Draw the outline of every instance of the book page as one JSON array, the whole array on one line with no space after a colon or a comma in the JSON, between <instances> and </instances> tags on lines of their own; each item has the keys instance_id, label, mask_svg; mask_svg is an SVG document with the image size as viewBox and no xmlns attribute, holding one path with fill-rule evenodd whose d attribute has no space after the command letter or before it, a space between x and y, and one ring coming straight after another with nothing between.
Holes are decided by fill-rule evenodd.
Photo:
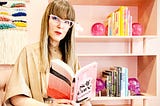
<instances>
[{"instance_id":1,"label":"book page","mask_svg":"<svg viewBox=\"0 0 160 106\"><path fill-rule=\"evenodd\" d=\"M49 77L48 88L47 92L48 96L53 97L51 98L62 99L70 99L71 88L71 84L73 80L74 74L74 72L72 70L67 64L60 60L56 59L54 60L52 60L51 63L50 73Z\"/></svg>"},{"instance_id":2,"label":"book page","mask_svg":"<svg viewBox=\"0 0 160 106\"><path fill-rule=\"evenodd\" d=\"M70 67L62 61L57 59L52 61L50 71L49 79L47 92L48 96L49 96L56 99L69 99L74 101L78 103L79 103L86 100L90 99L95 96L96 88L97 69L97 63L95 62L93 62L83 67L78 71L77 72L75 76L74 73Z\"/></svg>"},{"instance_id":3,"label":"book page","mask_svg":"<svg viewBox=\"0 0 160 106\"><path fill-rule=\"evenodd\" d=\"M78 103L79 103L86 100L90 99L95 96L96 89L96 85L97 71L97 64L98 63L94 62L92 63L91 63L83 67L76 73L75 78L75 82L74 95L73 100L77 102Z\"/></svg>"}]
</instances>

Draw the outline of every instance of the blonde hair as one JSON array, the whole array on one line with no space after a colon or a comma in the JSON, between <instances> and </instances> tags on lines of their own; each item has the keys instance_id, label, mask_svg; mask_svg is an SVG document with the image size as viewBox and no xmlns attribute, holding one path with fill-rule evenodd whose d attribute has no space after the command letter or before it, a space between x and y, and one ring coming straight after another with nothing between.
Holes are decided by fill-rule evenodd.
<instances>
[{"instance_id":1,"label":"blonde hair","mask_svg":"<svg viewBox=\"0 0 160 106\"><path fill-rule=\"evenodd\" d=\"M49 3L42 18L41 26L40 39L40 50L41 66L41 71L46 71L49 65L49 52L48 48L49 44L49 39L48 41L49 35L48 37L49 16L50 14L57 15L59 17L67 19L74 21L75 21L75 12L73 8L69 3L67 0L53 0L53 1ZM73 61L74 55L74 51L71 50L74 50L74 33L73 29L74 31L73 25L68 31L65 37L60 42L59 47L61 51L62 55L62 60L68 64L71 65L72 69L74 69Z\"/></svg>"}]
</instances>

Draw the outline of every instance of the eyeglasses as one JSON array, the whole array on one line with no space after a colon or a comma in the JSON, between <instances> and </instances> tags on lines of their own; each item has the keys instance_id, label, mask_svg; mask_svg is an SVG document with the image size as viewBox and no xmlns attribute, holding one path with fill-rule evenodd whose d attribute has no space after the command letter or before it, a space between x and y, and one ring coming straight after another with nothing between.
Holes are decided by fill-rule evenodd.
<instances>
[{"instance_id":1,"label":"eyeglasses","mask_svg":"<svg viewBox=\"0 0 160 106\"><path fill-rule=\"evenodd\" d=\"M61 22L65 25L70 26L68 27L72 27L74 25L74 21L68 20L64 20L59 17L55 15L51 14L50 17L50 18L58 23Z\"/></svg>"}]
</instances>

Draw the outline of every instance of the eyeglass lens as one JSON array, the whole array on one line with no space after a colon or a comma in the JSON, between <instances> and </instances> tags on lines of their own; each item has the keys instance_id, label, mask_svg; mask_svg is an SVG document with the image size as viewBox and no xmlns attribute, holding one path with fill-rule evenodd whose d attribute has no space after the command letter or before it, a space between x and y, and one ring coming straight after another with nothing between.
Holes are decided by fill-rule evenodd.
<instances>
[{"instance_id":1,"label":"eyeglass lens","mask_svg":"<svg viewBox=\"0 0 160 106\"><path fill-rule=\"evenodd\" d=\"M69 25L70 27L75 23L73 21L69 20L63 20L57 16L55 15L50 15L50 17L54 20L58 22L62 22L66 25Z\"/></svg>"}]
</instances>

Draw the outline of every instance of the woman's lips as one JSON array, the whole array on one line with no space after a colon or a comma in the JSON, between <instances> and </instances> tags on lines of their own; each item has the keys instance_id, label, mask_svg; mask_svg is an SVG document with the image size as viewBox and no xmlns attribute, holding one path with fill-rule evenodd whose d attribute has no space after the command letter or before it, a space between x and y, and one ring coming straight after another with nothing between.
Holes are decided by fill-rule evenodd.
<instances>
[{"instance_id":1,"label":"woman's lips","mask_svg":"<svg viewBox=\"0 0 160 106\"><path fill-rule=\"evenodd\" d=\"M62 33L58 31L56 31L54 32L58 35L61 35Z\"/></svg>"}]
</instances>

